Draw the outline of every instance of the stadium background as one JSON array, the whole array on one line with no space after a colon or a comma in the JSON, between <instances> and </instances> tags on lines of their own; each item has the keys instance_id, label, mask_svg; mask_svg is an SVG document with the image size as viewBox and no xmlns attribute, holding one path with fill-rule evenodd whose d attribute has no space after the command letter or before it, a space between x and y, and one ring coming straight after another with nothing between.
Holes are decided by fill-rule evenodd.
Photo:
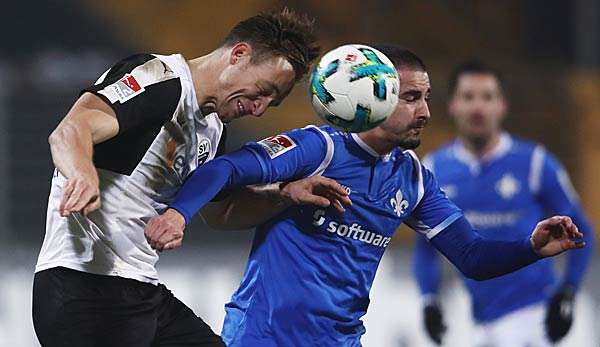
<instances>
[{"instance_id":1,"label":"stadium background","mask_svg":"<svg viewBox=\"0 0 600 347\"><path fill-rule=\"evenodd\" d=\"M52 165L46 138L76 98L80 89L93 82L110 64L135 52L182 53L189 59L214 49L233 24L260 11L279 9L284 5L316 16L318 33L325 50L344 43L394 42L407 46L421 56L428 65L433 87L432 119L419 151L421 155L450 139L454 128L445 111L447 76L451 67L465 58L479 57L505 71L511 105L507 128L518 135L542 142L564 162L594 224L600 226L600 190L597 177L600 167L600 41L600 3L595 0L461 1L439 0L423 1L361 0L329 1L317 0L297 1L162 1L156 0L48 1L5 2L0 20L0 177L0 346L37 346L30 317L32 272L44 232L45 214ZM251 232L211 232L197 219L187 233L183 249L164 254L158 267L163 281L183 300L220 332L223 314L223 305L239 282L249 247ZM365 346L424 346L419 299L409 270L413 233L402 228L387 252L374 285L371 308L366 318L367 334L363 340ZM247 140L259 138L284 130L317 122L309 106L306 83L296 88L280 108L270 110L263 118L242 120L230 125L228 149L234 149ZM561 346L599 346L600 258L595 256L578 302L575 328ZM472 322L468 319L468 300L454 270L445 265L444 306L450 330L446 346L467 346Z\"/></svg>"}]
</instances>

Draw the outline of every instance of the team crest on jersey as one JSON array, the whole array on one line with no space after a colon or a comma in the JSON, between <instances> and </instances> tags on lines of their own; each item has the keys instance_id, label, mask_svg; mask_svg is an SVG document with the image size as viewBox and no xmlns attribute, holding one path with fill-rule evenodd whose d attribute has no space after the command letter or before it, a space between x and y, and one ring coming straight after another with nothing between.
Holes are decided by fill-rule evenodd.
<instances>
[{"instance_id":1,"label":"team crest on jersey","mask_svg":"<svg viewBox=\"0 0 600 347\"><path fill-rule=\"evenodd\" d=\"M125 74L121 79L110 86L115 92L117 96L120 103L123 103L140 94L145 91L144 87L140 85L133 75L129 74Z\"/></svg>"},{"instance_id":2,"label":"team crest on jersey","mask_svg":"<svg viewBox=\"0 0 600 347\"><path fill-rule=\"evenodd\" d=\"M258 142L267 152L270 158L273 159L296 147L296 143L289 137L285 135L278 135L266 138Z\"/></svg>"},{"instance_id":3,"label":"team crest on jersey","mask_svg":"<svg viewBox=\"0 0 600 347\"><path fill-rule=\"evenodd\" d=\"M409 204L407 200L403 199L403 194L401 190L399 189L396 193L395 197L391 199L390 198L390 203L395 212L398 217L405 213L409 206Z\"/></svg>"},{"instance_id":4,"label":"team crest on jersey","mask_svg":"<svg viewBox=\"0 0 600 347\"><path fill-rule=\"evenodd\" d=\"M502 176L502 178L496 183L495 188L496 192L504 199L507 200L511 199L514 195L518 193L520 189L520 184L511 173L507 173Z\"/></svg>"},{"instance_id":5,"label":"team crest on jersey","mask_svg":"<svg viewBox=\"0 0 600 347\"><path fill-rule=\"evenodd\" d=\"M209 156L210 152L210 144L209 140L205 139L199 142L198 147L197 165L199 166L205 163Z\"/></svg>"}]
</instances>

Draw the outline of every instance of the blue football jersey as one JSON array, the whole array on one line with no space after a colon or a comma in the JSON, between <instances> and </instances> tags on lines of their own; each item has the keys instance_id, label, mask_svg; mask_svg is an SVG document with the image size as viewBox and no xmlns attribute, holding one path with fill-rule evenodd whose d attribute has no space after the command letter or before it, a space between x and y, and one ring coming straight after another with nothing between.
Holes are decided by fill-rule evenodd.
<instances>
[{"instance_id":1,"label":"blue football jersey","mask_svg":"<svg viewBox=\"0 0 600 347\"><path fill-rule=\"evenodd\" d=\"M530 235L537 222L553 214L579 216L573 218L585 235L588 246L584 249L569 252L570 261L565 282L577 287L590 257L593 233L580 209L577 196L565 171L558 161L541 146L512 137L505 132L496 148L484 158L478 159L465 149L461 141L457 140L426 156L424 162L435 174L441 188L463 211L465 216L483 237L490 239L509 240L521 239ZM480 282L464 278L472 299L472 308L474 319L479 322L490 321L522 307L545 300L551 294L556 281L551 258L546 258L513 273L489 280ZM435 293L439 277L435 260L437 251L425 240L420 238L415 249L415 271L422 293L427 294Z\"/></svg>"},{"instance_id":2,"label":"blue football jersey","mask_svg":"<svg viewBox=\"0 0 600 347\"><path fill-rule=\"evenodd\" d=\"M369 303L369 294L378 265L398 226L405 222L425 237L431 238L462 216L462 212L440 190L431 172L423 167L413 152L396 149L387 155L381 157L355 134L340 132L327 126L319 128L311 126L245 145L254 153L262 168L263 181L288 180L315 175L322 175L336 180L346 188L354 204L341 214L332 207L292 206L275 218L257 228L247 266L240 286L226 306L226 315L222 336L228 346L360 346L360 337L366 331L360 318L366 313Z\"/></svg>"}]
</instances>

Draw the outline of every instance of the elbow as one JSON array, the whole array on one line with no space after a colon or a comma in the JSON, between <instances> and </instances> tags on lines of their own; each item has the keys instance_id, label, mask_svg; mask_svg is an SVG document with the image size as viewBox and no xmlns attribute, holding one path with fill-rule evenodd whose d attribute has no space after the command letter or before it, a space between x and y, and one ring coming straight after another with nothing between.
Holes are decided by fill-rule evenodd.
<instances>
[{"instance_id":1,"label":"elbow","mask_svg":"<svg viewBox=\"0 0 600 347\"><path fill-rule=\"evenodd\" d=\"M48 140L51 149L55 149L68 142L73 139L73 137L77 135L78 131L77 127L69 122L63 122L49 135Z\"/></svg>"},{"instance_id":2,"label":"elbow","mask_svg":"<svg viewBox=\"0 0 600 347\"><path fill-rule=\"evenodd\" d=\"M212 229L219 231L224 231L229 230L231 229L227 228L227 223L223 218L215 217L212 216L207 218L203 216L204 221L206 225L210 227Z\"/></svg>"},{"instance_id":3,"label":"elbow","mask_svg":"<svg viewBox=\"0 0 600 347\"><path fill-rule=\"evenodd\" d=\"M491 276L488 274L484 273L479 269L475 266L468 266L464 265L459 267L459 269L464 276L472 280L479 281L489 280L490 279L495 277L496 276Z\"/></svg>"},{"instance_id":4,"label":"elbow","mask_svg":"<svg viewBox=\"0 0 600 347\"><path fill-rule=\"evenodd\" d=\"M200 214L205 224L211 228L218 231L226 231L235 230L236 228L232 227L232 223L230 221L230 204L226 201L221 201L223 202L212 203L204 207L200 212Z\"/></svg>"},{"instance_id":5,"label":"elbow","mask_svg":"<svg viewBox=\"0 0 600 347\"><path fill-rule=\"evenodd\" d=\"M61 141L64 137L62 127L59 126L59 127L54 130L49 136L48 138L48 142L51 148L53 148L57 146Z\"/></svg>"}]
</instances>

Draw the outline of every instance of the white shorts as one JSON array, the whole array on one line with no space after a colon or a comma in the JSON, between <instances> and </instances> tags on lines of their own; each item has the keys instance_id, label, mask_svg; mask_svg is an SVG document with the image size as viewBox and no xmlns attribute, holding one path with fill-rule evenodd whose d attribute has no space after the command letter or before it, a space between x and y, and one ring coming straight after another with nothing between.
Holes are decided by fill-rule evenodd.
<instances>
[{"instance_id":1,"label":"white shorts","mask_svg":"<svg viewBox=\"0 0 600 347\"><path fill-rule=\"evenodd\" d=\"M488 323L475 325L474 330L474 347L547 347L553 346L546 336L544 321L546 313L546 307L545 303L541 303L525 307L493 321Z\"/></svg>"}]
</instances>

